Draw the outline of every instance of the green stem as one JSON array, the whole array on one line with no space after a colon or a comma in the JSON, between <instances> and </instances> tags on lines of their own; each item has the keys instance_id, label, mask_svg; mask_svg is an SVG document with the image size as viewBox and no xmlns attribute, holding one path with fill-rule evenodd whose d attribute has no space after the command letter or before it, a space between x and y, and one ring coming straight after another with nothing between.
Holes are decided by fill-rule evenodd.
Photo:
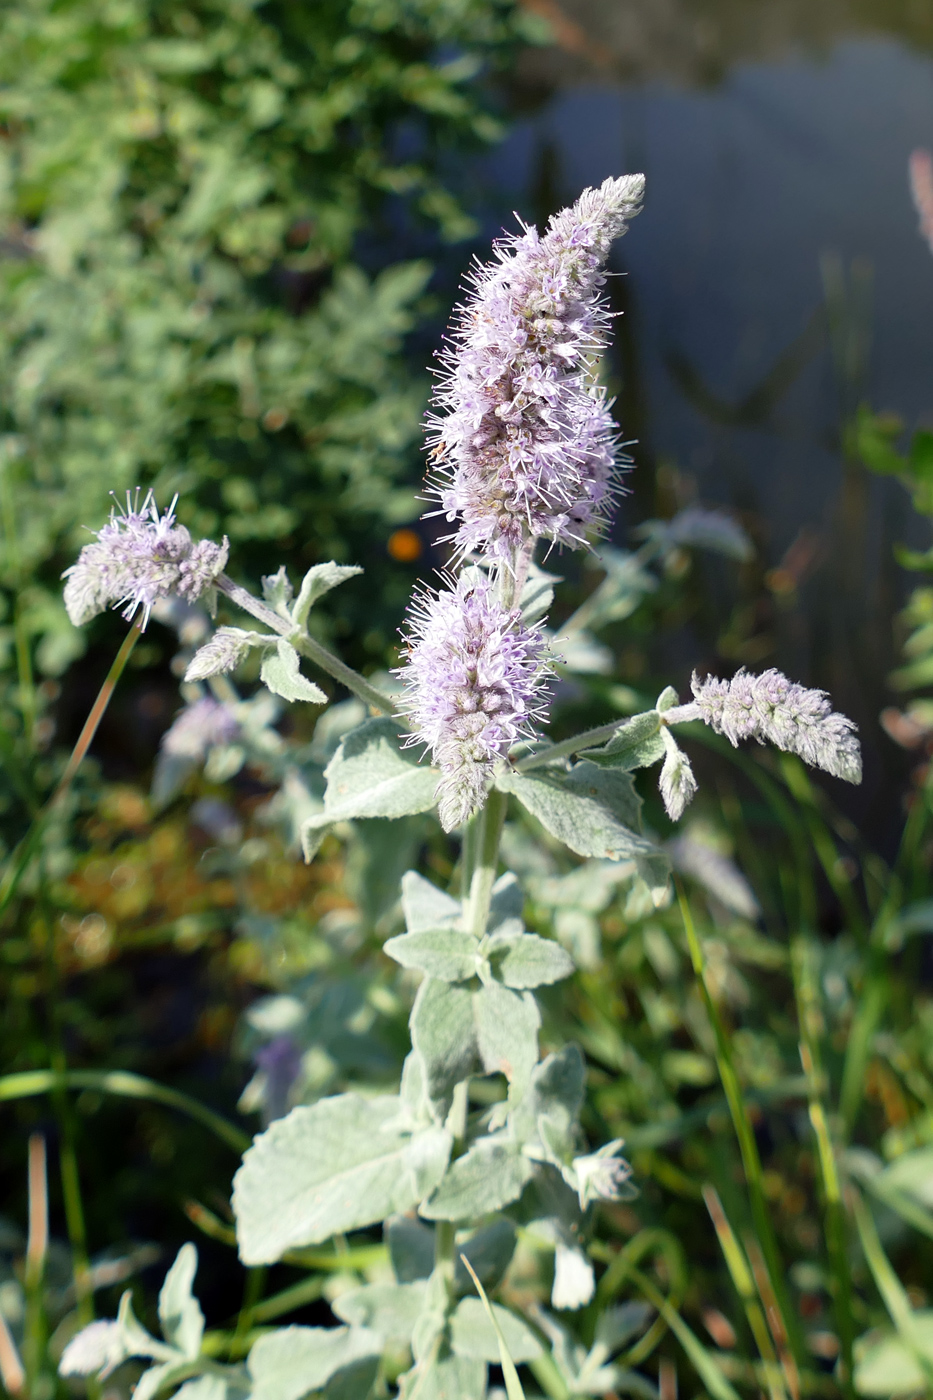
<instances>
[{"instance_id":1,"label":"green stem","mask_svg":"<svg viewBox=\"0 0 933 1400\"><path fill-rule=\"evenodd\" d=\"M464 914L465 927L479 940L485 935L491 900L492 889L496 879L499 846L507 807L507 796L493 789L489 795L485 806L476 819L477 826L469 882L469 892Z\"/></svg>"},{"instance_id":2,"label":"green stem","mask_svg":"<svg viewBox=\"0 0 933 1400\"><path fill-rule=\"evenodd\" d=\"M708 987L704 956L687 901L678 881L678 898L693 968L717 1046L717 1065L739 1145L753 1218L782 1322L798 1366L802 1365L805 1355L796 1319L789 1306L784 1281L784 1271L767 1205L762 1168L753 1129L745 1105L728 1035Z\"/></svg>"},{"instance_id":3,"label":"green stem","mask_svg":"<svg viewBox=\"0 0 933 1400\"><path fill-rule=\"evenodd\" d=\"M585 731L573 737L532 753L515 764L517 771L526 772L589 748L598 746L611 739L623 724L627 723L628 719L624 717Z\"/></svg>"},{"instance_id":4,"label":"green stem","mask_svg":"<svg viewBox=\"0 0 933 1400\"><path fill-rule=\"evenodd\" d=\"M387 715L395 715L398 711L394 700L376 688L305 632L297 635L294 625L223 574L217 581L218 588L235 604L278 634L288 638L299 652L315 663L322 670L372 707Z\"/></svg>"}]
</instances>

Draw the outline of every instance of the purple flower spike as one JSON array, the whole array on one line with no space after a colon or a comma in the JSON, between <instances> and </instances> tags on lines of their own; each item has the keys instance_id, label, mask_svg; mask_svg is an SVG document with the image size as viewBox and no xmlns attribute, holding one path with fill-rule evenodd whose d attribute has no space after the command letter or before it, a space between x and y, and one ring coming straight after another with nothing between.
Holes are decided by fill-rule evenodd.
<instances>
[{"instance_id":1,"label":"purple flower spike","mask_svg":"<svg viewBox=\"0 0 933 1400\"><path fill-rule=\"evenodd\" d=\"M461 522L452 537L462 555L477 551L506 560L527 541L541 537L577 549L604 527L617 491L619 460L616 431L603 390L593 382L593 359L607 344L611 314L600 292L610 246L638 211L644 184L643 176L626 176L585 191L574 205L553 217L543 238L533 227L497 245L498 262L476 268L471 275L473 290L459 315L449 348L440 356L444 371L434 397L436 412L429 417L429 441L437 475L430 488L448 519Z\"/></svg>"},{"instance_id":2,"label":"purple flower spike","mask_svg":"<svg viewBox=\"0 0 933 1400\"><path fill-rule=\"evenodd\" d=\"M138 491L135 502L128 493L125 512L115 510L94 541L83 548L78 559L62 576L67 580L64 592L65 607L73 624L79 626L110 606L125 606L124 615L129 621L142 607L144 627L156 600L175 595L192 603L212 586L226 564L228 549L226 536L221 546L206 540L194 544L186 527L176 524L173 503L161 518L150 491L139 506Z\"/></svg>"},{"instance_id":3,"label":"purple flower spike","mask_svg":"<svg viewBox=\"0 0 933 1400\"><path fill-rule=\"evenodd\" d=\"M447 832L467 821L483 804L495 767L518 739L529 734L534 722L544 717L547 669L544 660L545 642L538 630L522 626L520 611L503 608L486 577L473 570L460 576L451 591L424 593L415 599L407 645L407 663L398 673L406 685L403 704L413 734L408 743L425 743L443 774L437 788L440 821Z\"/></svg>"}]
</instances>

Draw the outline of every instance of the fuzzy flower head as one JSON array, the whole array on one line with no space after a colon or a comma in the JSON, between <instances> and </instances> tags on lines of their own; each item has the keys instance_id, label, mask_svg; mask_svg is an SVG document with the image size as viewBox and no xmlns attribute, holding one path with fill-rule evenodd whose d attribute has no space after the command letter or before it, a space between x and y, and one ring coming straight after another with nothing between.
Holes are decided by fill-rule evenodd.
<instances>
[{"instance_id":1,"label":"fuzzy flower head","mask_svg":"<svg viewBox=\"0 0 933 1400\"><path fill-rule=\"evenodd\" d=\"M581 1209L585 1210L593 1200L617 1200L631 1194L631 1188L626 1188L632 1173L629 1163L617 1155L623 1146L623 1140L619 1139L606 1144L595 1152L574 1159L569 1175L573 1177L572 1184L577 1191Z\"/></svg>"},{"instance_id":2,"label":"fuzzy flower head","mask_svg":"<svg viewBox=\"0 0 933 1400\"><path fill-rule=\"evenodd\" d=\"M587 189L575 204L552 218L543 237L532 227L496 246L497 261L472 270L472 289L441 359L442 370L429 419L429 440L436 476L430 487L448 520L459 522L453 538L460 553L479 552L506 559L527 540L541 537L577 549L605 525L616 492L619 464L616 430L603 391L593 383L593 359L607 344L611 316L601 292L610 246L638 211L645 181L641 175L608 180L597 190Z\"/></svg>"},{"instance_id":3,"label":"fuzzy flower head","mask_svg":"<svg viewBox=\"0 0 933 1400\"><path fill-rule=\"evenodd\" d=\"M442 774L437 791L441 824L448 831L462 824L482 805L495 768L518 739L529 734L535 721L544 718L546 670L544 659L545 642L539 630L522 626L520 611L503 607L487 578L476 569L461 574L451 589L418 595L412 611L404 666L397 671L405 686L402 704L411 729L410 744L425 743Z\"/></svg>"},{"instance_id":4,"label":"fuzzy flower head","mask_svg":"<svg viewBox=\"0 0 933 1400\"><path fill-rule=\"evenodd\" d=\"M194 543L186 527L177 524L174 513L175 500L161 517L149 491L140 505L138 490L135 499L128 493L125 510L113 508L110 519L97 534L97 538L82 549L78 559L65 573L64 603L73 625L81 625L110 606L124 606L124 617L131 620L142 607L144 627L157 600L175 596L192 603L213 585L226 563L229 545L226 536L220 546L207 540Z\"/></svg>"},{"instance_id":5,"label":"fuzzy flower head","mask_svg":"<svg viewBox=\"0 0 933 1400\"><path fill-rule=\"evenodd\" d=\"M162 738L161 746L165 754L199 763L213 747L234 743L241 735L240 725L230 706L206 695L188 705L177 716Z\"/></svg>"},{"instance_id":6,"label":"fuzzy flower head","mask_svg":"<svg viewBox=\"0 0 933 1400\"><path fill-rule=\"evenodd\" d=\"M691 683L699 718L737 747L740 740L755 738L761 743L770 742L783 751L796 754L809 764L852 783L860 783L862 774L861 755L854 722L833 710L824 691L806 688L790 681L776 669L770 669L757 677L740 670L729 682L710 677L701 681L695 673Z\"/></svg>"}]
</instances>

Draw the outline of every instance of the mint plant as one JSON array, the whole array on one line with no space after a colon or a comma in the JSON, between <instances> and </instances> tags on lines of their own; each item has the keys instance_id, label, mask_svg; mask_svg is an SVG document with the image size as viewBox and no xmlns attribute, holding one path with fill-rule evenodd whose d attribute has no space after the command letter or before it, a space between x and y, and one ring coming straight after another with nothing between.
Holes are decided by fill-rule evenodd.
<instances>
[{"instance_id":1,"label":"mint plant","mask_svg":"<svg viewBox=\"0 0 933 1400\"><path fill-rule=\"evenodd\" d=\"M396 690L357 674L318 641L308 623L318 600L357 570L330 562L310 569L295 596L284 570L265 578L260 599L225 575L227 544L197 543L147 501L112 518L68 573L68 605L81 621L113 602L142 625L161 599L224 595L264 630L220 626L189 661L187 683L202 687L163 748L176 761L260 740L226 690L229 673L256 651L265 690L289 704L325 705L328 695L301 670L304 658L364 703L327 762L320 800L309 790L297 828L306 858L312 861L328 831L344 822L432 813L460 842L459 889L442 888L410 869L400 882L404 931L387 938L384 953L421 979L409 1018L410 1046L395 1093L349 1091L296 1106L255 1138L234 1180L233 1203L240 1256L248 1267L271 1264L355 1231L383 1227L394 1275L335 1295L336 1328L288 1327L259 1336L244 1363L220 1364L202 1346L203 1318L190 1292L196 1256L187 1245L169 1273L159 1304L164 1343L141 1331L126 1302L116 1323L95 1323L72 1341L61 1362L66 1374L102 1374L130 1355L153 1360L135 1392L144 1399L175 1386L187 1400L291 1400L386 1395L396 1379L403 1400L478 1400L487 1394L488 1365L502 1363L511 1396L518 1382L509 1366L528 1364L553 1395L651 1394L647 1380L612 1360L651 1318L646 1308L604 1314L590 1350L578 1346L555 1317L538 1307L526 1315L476 1296L473 1277L493 1293L509 1266L520 1230L547 1242L554 1255L552 1310L580 1310L593 1299L597 1281L585 1244L595 1205L624 1197L632 1189L620 1139L591 1147L580 1129L587 1067L573 1043L541 1057L538 991L573 975L574 960L560 943L525 930L523 886L499 858L506 809L514 802L540 831L586 860L615 862L648 906L668 901L669 857L643 827L633 772L660 763L659 788L669 816L680 817L698 784L673 730L700 721L728 738L767 741L853 783L862 775L854 727L820 693L792 684L778 673L693 681L693 699L683 705L668 687L650 710L553 743L544 738L550 670L559 665L559 639L550 645L543 627L555 581L534 562L537 545L584 548L606 527L620 482L617 434L595 371L611 325L601 289L610 245L638 211L644 180L630 175L587 191L540 235L532 227L497 247L497 261L478 270L446 352L431 419L431 492L451 524L452 564L437 588L420 590L412 604ZM267 742L265 753L286 787L289 767ZM385 1366L402 1351L402 1370Z\"/></svg>"}]
</instances>

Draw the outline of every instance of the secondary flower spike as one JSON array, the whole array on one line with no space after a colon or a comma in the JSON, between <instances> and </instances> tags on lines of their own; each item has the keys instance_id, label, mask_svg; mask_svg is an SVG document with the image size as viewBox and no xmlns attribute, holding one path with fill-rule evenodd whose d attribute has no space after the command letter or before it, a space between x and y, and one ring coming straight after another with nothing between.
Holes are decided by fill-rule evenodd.
<instances>
[{"instance_id":1,"label":"secondary flower spike","mask_svg":"<svg viewBox=\"0 0 933 1400\"><path fill-rule=\"evenodd\" d=\"M144 627L156 600L176 595L192 603L213 585L226 563L229 548L226 536L220 546L207 539L194 544L187 529L175 522L174 501L161 518L150 491L140 504L127 493L126 511L112 510L110 519L97 534L97 539L83 548L76 563L65 571L64 604L74 626L83 624L108 607L125 605L123 616L129 620L142 608Z\"/></svg>"},{"instance_id":2,"label":"secondary flower spike","mask_svg":"<svg viewBox=\"0 0 933 1400\"><path fill-rule=\"evenodd\" d=\"M448 520L460 522L452 538L461 554L477 551L507 559L528 540L542 537L577 549L605 525L616 493L619 462L616 431L603 390L593 382L593 358L607 345L611 314L601 293L610 246L639 211L645 177L633 175L605 181L599 189L586 189L574 205L553 216L543 237L533 227L496 245L497 262L477 267L471 274L472 291L459 313L448 347L440 357L443 368L429 421L429 443L437 475L430 486Z\"/></svg>"},{"instance_id":3,"label":"secondary flower spike","mask_svg":"<svg viewBox=\"0 0 933 1400\"><path fill-rule=\"evenodd\" d=\"M834 712L826 692L807 688L790 681L776 669L770 669L759 676L750 675L742 669L729 682L710 677L702 680L694 673L691 683L696 705L682 707L677 718L689 718L687 711L696 709L698 717L737 747L740 740L754 738L800 756L808 763L852 783L860 783L862 775L861 754L854 723L844 715Z\"/></svg>"},{"instance_id":4,"label":"secondary flower spike","mask_svg":"<svg viewBox=\"0 0 933 1400\"><path fill-rule=\"evenodd\" d=\"M405 686L402 706L411 727L410 744L425 743L442 774L437 790L440 821L447 832L464 823L483 803L495 767L520 737L528 734L534 721L544 718L546 671L544 660L545 642L538 630L522 626L520 611L503 608L486 577L474 570L460 575L453 589L418 596L412 612L405 664L398 673Z\"/></svg>"}]
</instances>

